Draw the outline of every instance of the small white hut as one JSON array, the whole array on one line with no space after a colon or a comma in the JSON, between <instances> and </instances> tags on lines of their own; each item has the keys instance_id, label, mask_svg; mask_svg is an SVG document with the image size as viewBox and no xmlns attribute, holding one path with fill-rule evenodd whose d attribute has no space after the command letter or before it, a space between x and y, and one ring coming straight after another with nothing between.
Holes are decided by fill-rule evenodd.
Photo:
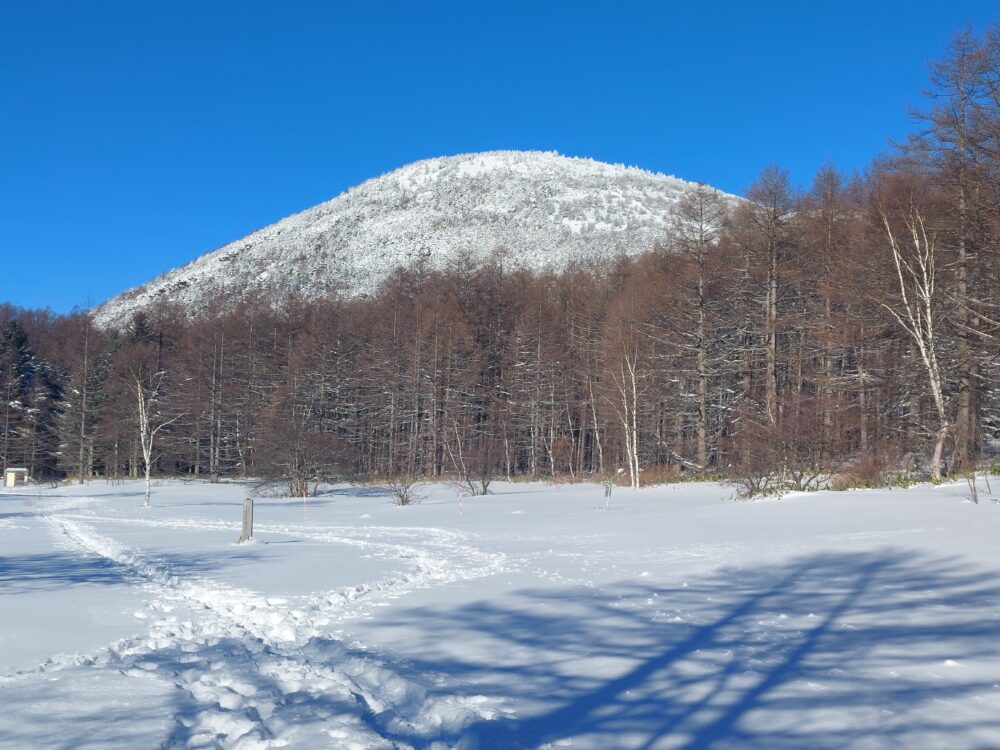
<instances>
[{"instance_id":1,"label":"small white hut","mask_svg":"<svg viewBox=\"0 0 1000 750\"><path fill-rule=\"evenodd\" d=\"M28 473L27 468L15 468L11 467L4 470L4 487L11 488L27 483Z\"/></svg>"}]
</instances>

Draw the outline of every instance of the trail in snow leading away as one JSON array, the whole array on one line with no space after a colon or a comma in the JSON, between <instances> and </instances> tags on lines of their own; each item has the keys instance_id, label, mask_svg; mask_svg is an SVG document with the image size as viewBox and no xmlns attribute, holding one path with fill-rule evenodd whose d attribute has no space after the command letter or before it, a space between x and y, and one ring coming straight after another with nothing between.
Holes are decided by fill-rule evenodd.
<instances>
[{"instance_id":1,"label":"trail in snow leading away","mask_svg":"<svg viewBox=\"0 0 1000 750\"><path fill-rule=\"evenodd\" d=\"M273 498L257 502L256 544L235 545L245 487L162 481L155 489L152 509L143 509L139 483L0 492L0 747L77 748L537 748L980 748L1000 746L1000 587L995 549L1000 527L1000 504L969 504L963 485L844 493L818 493L758 504L736 504L725 486L690 484L617 492L608 511L599 485L498 484L493 496L460 502L451 488L436 485L421 505L398 509L377 489L337 487L307 504Z\"/></svg>"}]
</instances>

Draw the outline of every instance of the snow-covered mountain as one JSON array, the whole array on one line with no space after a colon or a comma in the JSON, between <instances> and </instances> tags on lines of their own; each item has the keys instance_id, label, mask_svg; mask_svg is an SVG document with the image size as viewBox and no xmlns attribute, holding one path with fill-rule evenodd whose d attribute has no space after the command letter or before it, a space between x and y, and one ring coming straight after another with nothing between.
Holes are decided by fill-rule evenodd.
<instances>
[{"instance_id":1,"label":"snow-covered mountain","mask_svg":"<svg viewBox=\"0 0 1000 750\"><path fill-rule=\"evenodd\" d=\"M497 151L423 160L367 181L333 199L250 234L106 302L93 311L99 326L120 325L135 311L165 300L199 311L210 299L235 300L258 294L277 301L293 293L316 299L337 290L352 296L371 294L393 271L421 259L432 268L442 268L458 257L484 258L501 248L508 266L535 270L560 269L569 264L649 251L675 216L677 203L694 184L636 168L543 152Z\"/></svg>"}]
</instances>

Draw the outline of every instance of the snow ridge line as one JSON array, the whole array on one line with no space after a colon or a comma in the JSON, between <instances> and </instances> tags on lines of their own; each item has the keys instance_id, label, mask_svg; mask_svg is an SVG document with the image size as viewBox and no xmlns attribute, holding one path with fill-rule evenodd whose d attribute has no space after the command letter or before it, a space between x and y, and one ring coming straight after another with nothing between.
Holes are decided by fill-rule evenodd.
<instances>
[{"instance_id":1,"label":"snow ridge line","mask_svg":"<svg viewBox=\"0 0 1000 750\"><path fill-rule=\"evenodd\" d=\"M160 564L68 518L48 518L76 546L104 557L149 581L160 593L154 609L170 613L178 600L200 605L204 622L180 621L170 616L157 620L145 639L117 642L90 665L117 668L127 674L165 676L190 696L190 707L176 716L177 727L163 747L192 747L208 743L218 747L261 748L284 746L286 733L296 734L306 728L351 748L411 747L403 738L449 735L456 738L465 725L497 715L485 697L438 696L426 687L406 679L368 654L359 655L333 638L316 636L315 627L301 629L316 619L317 601L308 614L300 609L284 614L256 593L202 579L184 580ZM266 684L263 696L255 685Z\"/></svg>"}]
</instances>

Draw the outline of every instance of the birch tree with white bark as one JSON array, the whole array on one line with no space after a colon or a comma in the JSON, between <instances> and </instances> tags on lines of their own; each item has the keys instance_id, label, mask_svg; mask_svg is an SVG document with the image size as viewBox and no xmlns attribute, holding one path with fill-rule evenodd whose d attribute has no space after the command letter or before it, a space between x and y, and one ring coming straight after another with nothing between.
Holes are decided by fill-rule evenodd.
<instances>
[{"instance_id":1,"label":"birch tree with white bark","mask_svg":"<svg viewBox=\"0 0 1000 750\"><path fill-rule=\"evenodd\" d=\"M180 419L184 414L179 414L169 418L164 417L160 410L160 396L165 373L161 371L152 372L142 364L129 369L131 387L136 399L136 410L139 442L143 460L144 478L144 507L150 506L152 468L155 462L155 442L158 435L162 430Z\"/></svg>"},{"instance_id":2,"label":"birch tree with white bark","mask_svg":"<svg viewBox=\"0 0 1000 750\"><path fill-rule=\"evenodd\" d=\"M889 247L895 278L898 284L898 295L892 300L882 302L882 307L887 310L905 332L916 348L926 373L928 388L933 400L938 421L937 436L930 469L933 480L941 479L941 463L945 443L951 430L948 405L944 389L944 381L938 354L939 342L938 338L937 301L938 289L936 281L937 247L935 235L928 227L922 212L911 202L895 226L885 205L879 206L879 213Z\"/></svg>"}]
</instances>

